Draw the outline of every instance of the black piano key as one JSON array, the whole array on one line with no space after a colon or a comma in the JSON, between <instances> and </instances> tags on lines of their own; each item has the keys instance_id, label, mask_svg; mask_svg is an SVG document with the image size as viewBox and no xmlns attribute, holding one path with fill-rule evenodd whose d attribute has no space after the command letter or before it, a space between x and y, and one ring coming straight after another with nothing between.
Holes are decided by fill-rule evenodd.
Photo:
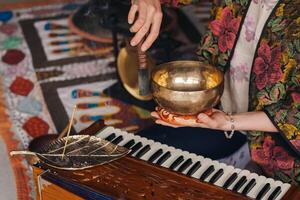
<instances>
[{"instance_id":1,"label":"black piano key","mask_svg":"<svg viewBox=\"0 0 300 200\"><path fill-rule=\"evenodd\" d=\"M236 192L247 182L247 180L246 176L242 176L237 182L234 186L232 190Z\"/></svg>"},{"instance_id":2,"label":"black piano key","mask_svg":"<svg viewBox=\"0 0 300 200\"><path fill-rule=\"evenodd\" d=\"M143 147L142 143L140 142L139 142L132 147L130 152L129 155L132 155L142 147Z\"/></svg>"},{"instance_id":3,"label":"black piano key","mask_svg":"<svg viewBox=\"0 0 300 200\"><path fill-rule=\"evenodd\" d=\"M144 155L146 154L144 153L146 153L151 149L150 146L151 145L147 145L141 149L136 155L135 157L140 158Z\"/></svg>"},{"instance_id":4,"label":"black piano key","mask_svg":"<svg viewBox=\"0 0 300 200\"><path fill-rule=\"evenodd\" d=\"M213 184L224 174L224 170L223 169L219 169L211 178L209 181L209 183Z\"/></svg>"},{"instance_id":5,"label":"black piano key","mask_svg":"<svg viewBox=\"0 0 300 200\"><path fill-rule=\"evenodd\" d=\"M226 181L223 186L224 189L225 187L225 189L229 187L237 178L237 176L238 178L237 173L233 173Z\"/></svg>"},{"instance_id":6,"label":"black piano key","mask_svg":"<svg viewBox=\"0 0 300 200\"><path fill-rule=\"evenodd\" d=\"M118 137L112 140L111 143L112 143L116 145L120 143L123 139L123 136L118 136Z\"/></svg>"},{"instance_id":7,"label":"black piano key","mask_svg":"<svg viewBox=\"0 0 300 200\"><path fill-rule=\"evenodd\" d=\"M200 177L199 179L203 181L212 173L215 169L213 165L212 165L208 167L203 173Z\"/></svg>"},{"instance_id":8,"label":"black piano key","mask_svg":"<svg viewBox=\"0 0 300 200\"><path fill-rule=\"evenodd\" d=\"M156 164L161 165L168 159L171 157L171 153L169 151L167 152L163 155L157 160Z\"/></svg>"},{"instance_id":9,"label":"black piano key","mask_svg":"<svg viewBox=\"0 0 300 200\"><path fill-rule=\"evenodd\" d=\"M130 149L135 143L135 141L133 139L129 141L122 147L124 147L128 149Z\"/></svg>"},{"instance_id":10,"label":"black piano key","mask_svg":"<svg viewBox=\"0 0 300 200\"><path fill-rule=\"evenodd\" d=\"M199 161L197 161L190 169L187 173L188 176L192 176L201 166L201 162Z\"/></svg>"},{"instance_id":11,"label":"black piano key","mask_svg":"<svg viewBox=\"0 0 300 200\"><path fill-rule=\"evenodd\" d=\"M282 191L280 186L277 186L273 192L272 192L268 198L268 200L273 200L277 198L278 196Z\"/></svg>"},{"instance_id":12,"label":"black piano key","mask_svg":"<svg viewBox=\"0 0 300 200\"><path fill-rule=\"evenodd\" d=\"M171 164L169 168L173 170L174 169L181 163L184 161L184 157L182 156L179 157Z\"/></svg>"},{"instance_id":13,"label":"black piano key","mask_svg":"<svg viewBox=\"0 0 300 200\"><path fill-rule=\"evenodd\" d=\"M256 198L257 200L262 199L267 192L271 189L271 187L269 183L267 183L260 191L257 196Z\"/></svg>"},{"instance_id":14,"label":"black piano key","mask_svg":"<svg viewBox=\"0 0 300 200\"><path fill-rule=\"evenodd\" d=\"M154 153L148 160L150 162L154 162L154 160L155 160L164 152L162 151L164 150L160 149Z\"/></svg>"},{"instance_id":15,"label":"black piano key","mask_svg":"<svg viewBox=\"0 0 300 200\"><path fill-rule=\"evenodd\" d=\"M191 159L186 160L182 165L181 165L177 171L179 172L183 172L185 170L193 163Z\"/></svg>"},{"instance_id":16,"label":"black piano key","mask_svg":"<svg viewBox=\"0 0 300 200\"><path fill-rule=\"evenodd\" d=\"M117 136L113 133L111 134L105 138L105 140L110 141L112 140Z\"/></svg>"},{"instance_id":17,"label":"black piano key","mask_svg":"<svg viewBox=\"0 0 300 200\"><path fill-rule=\"evenodd\" d=\"M255 178L251 179L247 185L245 187L242 192L243 195L247 195L250 191L256 184L256 180L254 179Z\"/></svg>"}]
</instances>

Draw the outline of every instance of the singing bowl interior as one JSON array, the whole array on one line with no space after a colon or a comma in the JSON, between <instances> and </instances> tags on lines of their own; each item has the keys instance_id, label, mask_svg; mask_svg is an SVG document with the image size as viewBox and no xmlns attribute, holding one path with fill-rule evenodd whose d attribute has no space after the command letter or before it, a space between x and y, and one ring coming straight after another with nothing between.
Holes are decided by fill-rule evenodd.
<instances>
[{"instance_id":1,"label":"singing bowl interior","mask_svg":"<svg viewBox=\"0 0 300 200\"><path fill-rule=\"evenodd\" d=\"M197 61L176 61L174 62L165 63L156 67L152 72L151 81L152 94L155 101L163 108L170 112L183 115L193 115L213 107L218 103L223 92L224 85L223 77L223 73L211 66Z\"/></svg>"}]
</instances>

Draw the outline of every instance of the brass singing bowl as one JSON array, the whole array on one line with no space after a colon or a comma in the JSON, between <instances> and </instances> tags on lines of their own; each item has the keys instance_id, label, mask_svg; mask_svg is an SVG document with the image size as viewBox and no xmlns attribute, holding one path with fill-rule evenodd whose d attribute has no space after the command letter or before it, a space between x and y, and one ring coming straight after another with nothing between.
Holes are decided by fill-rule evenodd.
<instances>
[{"instance_id":1,"label":"brass singing bowl","mask_svg":"<svg viewBox=\"0 0 300 200\"><path fill-rule=\"evenodd\" d=\"M224 78L223 73L212 66L196 61L176 61L162 64L156 67L152 70L151 81L151 89L153 98L159 106L172 113L180 115L195 115L214 107L218 104L222 95L224 88Z\"/></svg>"},{"instance_id":2,"label":"brass singing bowl","mask_svg":"<svg viewBox=\"0 0 300 200\"><path fill-rule=\"evenodd\" d=\"M142 96L139 94L138 81L138 71L139 65L138 56L137 52L135 48L127 48L125 47L120 50L117 60L117 68L119 76L124 87L132 96L139 100L146 101L151 100L152 98L151 94L150 94L146 96ZM155 64L153 59L148 55L147 56L147 66L150 72L153 68L154 68Z\"/></svg>"}]
</instances>

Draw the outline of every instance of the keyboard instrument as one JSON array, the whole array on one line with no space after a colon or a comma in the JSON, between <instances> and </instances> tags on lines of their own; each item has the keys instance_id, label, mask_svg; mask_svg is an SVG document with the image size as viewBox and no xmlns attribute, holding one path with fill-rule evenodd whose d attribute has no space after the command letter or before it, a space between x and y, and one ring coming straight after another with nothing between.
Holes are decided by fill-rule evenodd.
<instances>
[{"instance_id":1,"label":"keyboard instrument","mask_svg":"<svg viewBox=\"0 0 300 200\"><path fill-rule=\"evenodd\" d=\"M79 194L88 199L146 199L171 200L176 199L180 200L191 199L240 199L287 200L300 199L300 190L295 186L245 170L236 168L217 161L163 144L111 127L107 127L97 133L96 136L109 141L117 145L123 146L131 149L129 155L114 162L83 171L71 172L66 171L54 170L57 177L50 179L58 184L69 184L68 188L72 188L75 186L78 193L78 187L81 188ZM107 195L100 198L100 194ZM89 196L83 196L86 192Z\"/></svg>"}]
</instances>

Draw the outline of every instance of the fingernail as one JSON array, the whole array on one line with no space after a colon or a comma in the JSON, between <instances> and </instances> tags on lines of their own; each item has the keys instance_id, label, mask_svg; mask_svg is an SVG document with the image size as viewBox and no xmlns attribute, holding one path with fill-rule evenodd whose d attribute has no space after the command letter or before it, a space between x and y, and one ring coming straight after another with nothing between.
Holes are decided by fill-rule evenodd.
<instances>
[{"instance_id":1,"label":"fingernail","mask_svg":"<svg viewBox=\"0 0 300 200\"><path fill-rule=\"evenodd\" d=\"M146 47L142 46L141 49L141 51L145 52L146 51Z\"/></svg>"},{"instance_id":2,"label":"fingernail","mask_svg":"<svg viewBox=\"0 0 300 200\"><path fill-rule=\"evenodd\" d=\"M131 41L131 45L134 46L136 45L136 41Z\"/></svg>"},{"instance_id":3,"label":"fingernail","mask_svg":"<svg viewBox=\"0 0 300 200\"><path fill-rule=\"evenodd\" d=\"M204 114L199 114L198 116L198 120L203 119L207 116Z\"/></svg>"}]
</instances>

